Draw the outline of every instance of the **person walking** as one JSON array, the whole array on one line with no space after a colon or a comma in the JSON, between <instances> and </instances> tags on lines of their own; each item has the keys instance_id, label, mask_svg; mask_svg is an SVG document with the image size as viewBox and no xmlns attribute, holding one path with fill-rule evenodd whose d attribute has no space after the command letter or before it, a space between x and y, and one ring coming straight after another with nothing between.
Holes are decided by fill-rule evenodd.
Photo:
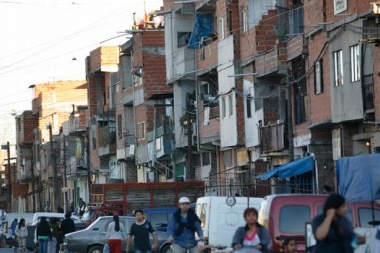
<instances>
[{"instance_id":1,"label":"person walking","mask_svg":"<svg viewBox=\"0 0 380 253\"><path fill-rule=\"evenodd\" d=\"M50 222L50 226L52 235L52 239L48 241L48 253L57 253L58 250L57 243L59 235L59 227L57 223L57 219L55 218L51 218Z\"/></svg>"},{"instance_id":2,"label":"person walking","mask_svg":"<svg viewBox=\"0 0 380 253\"><path fill-rule=\"evenodd\" d=\"M18 219L16 218L12 221L11 226L12 236L15 240L16 239L16 235L15 232L18 225Z\"/></svg>"},{"instance_id":3,"label":"person walking","mask_svg":"<svg viewBox=\"0 0 380 253\"><path fill-rule=\"evenodd\" d=\"M51 240L52 240L52 232L48 222L47 223L46 217L41 217L40 221L37 226L36 231L36 237L38 241L38 253L48 253L48 241Z\"/></svg>"},{"instance_id":4,"label":"person walking","mask_svg":"<svg viewBox=\"0 0 380 253\"><path fill-rule=\"evenodd\" d=\"M156 250L158 245L158 238L157 234L155 230L151 225L149 221L144 218L144 214L142 210L135 210L134 214L136 221L131 226L129 236L127 241L126 252L128 252L133 238L134 240L134 251L137 253L151 253L152 250ZM153 237L154 241L152 247L149 239L149 233L151 233Z\"/></svg>"},{"instance_id":5,"label":"person walking","mask_svg":"<svg viewBox=\"0 0 380 253\"><path fill-rule=\"evenodd\" d=\"M200 225L201 221L192 208L190 208L190 201L188 197L181 197L179 200L179 207L173 214L168 223L167 232L168 237L167 241L172 242L172 253L185 253L187 249L191 253L199 253L197 242L195 238L195 231L200 239L204 239L202 230Z\"/></svg>"},{"instance_id":6,"label":"person walking","mask_svg":"<svg viewBox=\"0 0 380 253\"><path fill-rule=\"evenodd\" d=\"M23 218L21 218L19 223L17 227L16 228L15 233L17 237L17 240L20 253L21 252L26 252L26 238L28 235L28 231L27 227L25 223L25 219Z\"/></svg>"},{"instance_id":7,"label":"person walking","mask_svg":"<svg viewBox=\"0 0 380 253\"><path fill-rule=\"evenodd\" d=\"M323 213L315 217L312 222L312 229L317 241L314 251L314 253L353 253L354 249L353 245L365 244L365 237L356 235L353 230L351 222L345 216L347 209L345 198L341 195L337 194L331 194L325 201L323 209Z\"/></svg>"},{"instance_id":8,"label":"person walking","mask_svg":"<svg viewBox=\"0 0 380 253\"><path fill-rule=\"evenodd\" d=\"M243 214L246 224L244 227L240 227L236 230L232 240L232 249L237 250L246 247L250 249L246 252L253 253L261 253L261 252L265 253L269 251L270 237L269 233L266 228L257 222L258 218L258 211L254 208L246 208Z\"/></svg>"},{"instance_id":9,"label":"person walking","mask_svg":"<svg viewBox=\"0 0 380 253\"><path fill-rule=\"evenodd\" d=\"M58 239L59 244L63 243L63 239L66 234L73 232L76 230L74 221L71 219L71 215L72 215L70 211L65 213L65 219L61 222L60 227L60 232L59 241ZM67 252L70 253L72 252Z\"/></svg>"},{"instance_id":10,"label":"person walking","mask_svg":"<svg viewBox=\"0 0 380 253\"><path fill-rule=\"evenodd\" d=\"M113 218L113 222L111 222L108 226L107 232L106 235L106 243L109 245L110 249L110 253L121 253L121 250L122 240L125 240L124 227L124 226L119 220L119 216L114 214Z\"/></svg>"}]
</instances>

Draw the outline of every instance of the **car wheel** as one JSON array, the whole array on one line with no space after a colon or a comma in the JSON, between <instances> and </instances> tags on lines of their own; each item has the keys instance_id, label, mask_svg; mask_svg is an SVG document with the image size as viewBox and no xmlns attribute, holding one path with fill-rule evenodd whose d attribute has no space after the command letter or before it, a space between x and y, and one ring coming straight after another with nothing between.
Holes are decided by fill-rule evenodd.
<instances>
[{"instance_id":1,"label":"car wheel","mask_svg":"<svg viewBox=\"0 0 380 253\"><path fill-rule=\"evenodd\" d=\"M103 246L97 245L90 247L87 253L102 253L103 251Z\"/></svg>"},{"instance_id":2,"label":"car wheel","mask_svg":"<svg viewBox=\"0 0 380 253\"><path fill-rule=\"evenodd\" d=\"M160 253L172 253L171 245L169 244L166 245L162 248Z\"/></svg>"}]
</instances>

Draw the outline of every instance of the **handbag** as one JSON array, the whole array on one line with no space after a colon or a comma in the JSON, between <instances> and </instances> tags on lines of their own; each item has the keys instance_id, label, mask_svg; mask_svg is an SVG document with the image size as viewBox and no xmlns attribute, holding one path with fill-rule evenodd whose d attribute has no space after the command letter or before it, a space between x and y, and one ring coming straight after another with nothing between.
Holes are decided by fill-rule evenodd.
<instances>
[{"instance_id":1,"label":"handbag","mask_svg":"<svg viewBox=\"0 0 380 253\"><path fill-rule=\"evenodd\" d=\"M110 253L110 248L108 244L105 244L103 248L103 253Z\"/></svg>"}]
</instances>

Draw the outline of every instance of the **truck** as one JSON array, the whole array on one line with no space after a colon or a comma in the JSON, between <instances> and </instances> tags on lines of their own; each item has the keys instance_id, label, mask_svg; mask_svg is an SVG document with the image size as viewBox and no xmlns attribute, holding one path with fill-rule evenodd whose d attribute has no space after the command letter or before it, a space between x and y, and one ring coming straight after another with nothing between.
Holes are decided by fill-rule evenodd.
<instances>
[{"instance_id":1,"label":"truck","mask_svg":"<svg viewBox=\"0 0 380 253\"><path fill-rule=\"evenodd\" d=\"M205 240L205 248L212 252L229 252L233 236L237 228L246 224L243 213L247 207L252 207L259 211L263 198L253 197L218 196L208 196L204 197L201 197L197 199L195 210L201 221L201 225Z\"/></svg>"},{"instance_id":2,"label":"truck","mask_svg":"<svg viewBox=\"0 0 380 253\"><path fill-rule=\"evenodd\" d=\"M183 196L189 197L188 198L195 203L198 197L204 196L205 188L204 181L188 181L184 182L159 182L137 183L120 183L98 184L91 184L90 201L91 205L105 206L109 207L120 208L123 212L124 215L130 214L137 209L177 207L179 198Z\"/></svg>"}]
</instances>

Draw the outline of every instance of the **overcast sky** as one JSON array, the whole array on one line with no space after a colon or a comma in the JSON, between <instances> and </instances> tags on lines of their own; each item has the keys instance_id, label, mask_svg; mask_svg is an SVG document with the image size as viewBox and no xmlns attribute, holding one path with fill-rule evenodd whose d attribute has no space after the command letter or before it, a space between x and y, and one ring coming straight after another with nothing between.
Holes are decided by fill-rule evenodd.
<instances>
[{"instance_id":1,"label":"overcast sky","mask_svg":"<svg viewBox=\"0 0 380 253\"><path fill-rule=\"evenodd\" d=\"M85 58L89 52L102 45L120 45L126 41L126 35L115 39L110 39L121 35L123 31L131 29L133 23L132 12L142 13L144 8L149 9L160 4L163 0L45 0L0 0L0 27L1 31L0 50L0 122L0 145L8 141L15 143L15 122L12 112L20 113L25 110L31 109L32 90L28 88L31 84L35 84L63 80L85 80Z\"/></svg>"}]
</instances>

